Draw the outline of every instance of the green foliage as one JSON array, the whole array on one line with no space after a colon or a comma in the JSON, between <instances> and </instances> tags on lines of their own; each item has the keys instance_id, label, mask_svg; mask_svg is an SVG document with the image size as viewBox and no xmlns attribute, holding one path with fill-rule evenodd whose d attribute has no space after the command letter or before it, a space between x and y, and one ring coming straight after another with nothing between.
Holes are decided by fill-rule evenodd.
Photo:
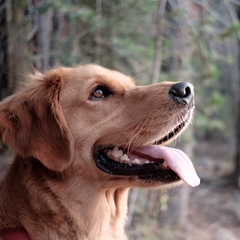
<instances>
[{"instance_id":1,"label":"green foliage","mask_svg":"<svg viewBox=\"0 0 240 240\"><path fill-rule=\"evenodd\" d=\"M142 84L148 84L150 78L155 49L154 46L156 26L157 6L156 1L149 1L147 5L143 0L138 1L134 0L118 1L104 0L102 3L102 12L101 17L97 16L95 10L95 1L76 1L68 2L55 0L45 3L45 9L51 7L58 9L65 17L65 19L75 31L80 33L86 31L87 33L78 39L76 33L72 36L77 47L78 55L73 45L73 40L68 35L63 39L61 44L63 51L59 55L60 62L66 65L89 62L95 62L95 46L100 43L100 56L99 63L107 67L113 68L122 71L127 74L135 76L138 82ZM224 86L220 81L222 82L220 64L231 64L233 60L232 56L220 53L217 49L212 47L215 42L224 41L235 36L240 27L239 21L233 21L228 29L217 34L210 30L218 26L217 20L210 14L205 14L203 18L197 18L188 25L186 33L182 38L188 38L187 45L191 54L189 55L188 51L177 51L174 47L174 41L177 41L172 33L165 34L162 43L162 63L163 67L160 76L159 81L179 81L179 70L191 71L191 77L190 81L194 83L197 95L196 100L196 107L195 130L196 136L203 138L209 135L213 135L217 132L224 135L225 125L224 121L225 117L228 113L224 110L227 100L224 94L222 94ZM183 17L187 13L185 9L180 6L165 12L164 28L168 32L172 26L177 26L177 21L181 22ZM178 59L178 68L171 68L171 58ZM100 27L100 39L96 40L96 32ZM164 66L168 69L164 71Z\"/></svg>"},{"instance_id":2,"label":"green foliage","mask_svg":"<svg viewBox=\"0 0 240 240\"><path fill-rule=\"evenodd\" d=\"M209 14L207 18L201 21L196 22L189 30L192 38L191 44L192 50L192 57L190 61L190 67L193 73L193 81L195 85L196 95L196 116L194 121L195 129L195 134L198 139L210 140L216 136L219 138L219 133L223 139L229 137L228 132L226 129L226 124L228 121L228 116L234 114L229 107L225 107L228 102L229 103L228 97L226 93L226 86L230 87L229 83L223 78L223 74L221 67L233 63L233 56L229 54L227 56L219 51L220 47L213 47L220 43L220 39L222 44L225 40L225 36L221 36L216 42L216 38L220 35L213 35L211 31L206 31L206 29L213 29L216 25L217 20ZM226 34L231 39L235 33L235 36L239 28L239 22L232 22ZM196 31L196 25L198 28ZM222 82L226 81L226 83Z\"/></svg>"},{"instance_id":3,"label":"green foliage","mask_svg":"<svg viewBox=\"0 0 240 240\"><path fill-rule=\"evenodd\" d=\"M96 15L95 8L95 1L75 1L71 2L59 1L48 1L40 7L42 12L49 8L54 8L64 15L64 19L70 24L69 28L69 32L74 32L74 34L69 33L62 37L59 43L61 50L58 55L60 62L65 65L73 65L78 63L91 62L95 62L95 48L96 44L100 44L101 53L100 64L108 67L117 69L131 75L139 75L139 80L147 83L151 73L151 66L154 53L154 47L153 36L146 37L146 31L152 28L154 20L152 16L155 11L155 2L151 1L146 5L143 0L139 1L128 0L126 1L114 1L106 0L103 1L101 17ZM96 32L100 27L100 38L96 43ZM78 37L82 32L87 32L82 36ZM78 49L78 54L74 51ZM75 50L73 44L73 40L75 45Z\"/></svg>"},{"instance_id":4,"label":"green foliage","mask_svg":"<svg viewBox=\"0 0 240 240\"><path fill-rule=\"evenodd\" d=\"M240 25L239 21L235 21L237 20L233 21L231 25L224 33L220 34L220 38L223 40L224 39L228 39L233 37L237 37L238 30L239 32L240 30Z\"/></svg>"},{"instance_id":5,"label":"green foliage","mask_svg":"<svg viewBox=\"0 0 240 240\"><path fill-rule=\"evenodd\" d=\"M157 12L157 1L153 0L148 1L142 0L132 0L118 1L106 0L102 1L102 11L99 17L96 12L96 0L74 0L70 1L58 0L48 0L40 2L43 3L35 8L28 9L28 14L33 19L36 12L44 15L48 9L55 9L59 15L59 29L57 35L57 49L54 53L59 63L69 66L81 63L97 62L104 66L116 69L134 77L141 84L149 84L155 52L155 44ZM196 92L196 106L195 131L198 136L204 136L210 132L219 131L225 136L225 126L231 111L225 104L231 104L232 100L226 92L227 81L224 77L224 73L220 66L233 65L235 60L230 52L219 52L219 45L223 46L228 41L235 38L240 28L239 20L224 24L216 18L216 11L220 15L224 6L223 2L208 1L210 9L201 8L200 4L195 8L189 10L185 6L169 3L165 12L162 46L162 67L159 81L190 81L194 83ZM26 0L13 0L13 7L19 11L12 17L16 26L15 39L22 31L26 36L30 31L31 18L27 18L23 21L23 17L17 18L23 15L27 8ZM36 61L40 56L28 52L24 55L29 59ZM189 72L187 80L179 77L181 71ZM100 46L100 58L96 59L96 46ZM188 18L188 24L183 20L185 15L194 16ZM186 41L183 49L176 46ZM191 15L190 10L200 11ZM211 9L215 10L211 15Z\"/></svg>"},{"instance_id":6,"label":"green foliage","mask_svg":"<svg viewBox=\"0 0 240 240\"><path fill-rule=\"evenodd\" d=\"M197 116L196 127L197 127L199 132L202 132L214 130L219 130L224 131L225 127L223 122L221 121L223 120L215 119L210 120L208 116L202 114Z\"/></svg>"}]
</instances>

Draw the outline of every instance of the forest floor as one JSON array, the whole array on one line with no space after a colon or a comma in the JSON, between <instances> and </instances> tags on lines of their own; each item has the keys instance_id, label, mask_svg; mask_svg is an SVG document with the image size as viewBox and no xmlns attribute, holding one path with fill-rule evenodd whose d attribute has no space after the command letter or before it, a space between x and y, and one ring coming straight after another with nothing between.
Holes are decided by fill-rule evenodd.
<instances>
[{"instance_id":1,"label":"forest floor","mask_svg":"<svg viewBox=\"0 0 240 240\"><path fill-rule=\"evenodd\" d=\"M156 217L152 218L145 214L134 214L131 224L127 231L130 240L158 240L240 240L240 191L236 190L230 183L228 176L233 170L233 161L225 161L233 157L229 154L233 151L227 146L218 146L214 147L203 144L199 150L194 164L201 179L202 183L197 188L191 188L187 212L187 216L185 221L184 226L179 227L175 224L171 224L172 214L166 215L168 211L163 214L163 219ZM0 156L0 180L11 161L11 157L10 155ZM211 154L209 157L209 150Z\"/></svg>"},{"instance_id":2,"label":"forest floor","mask_svg":"<svg viewBox=\"0 0 240 240\"><path fill-rule=\"evenodd\" d=\"M231 176L234 171L234 167L235 165L233 161L234 150L228 145L209 145L206 143L199 144L199 149L197 155L196 168L202 180L202 184L198 187L193 189L190 200L191 211L189 213L189 222L191 222L195 231L195 238L186 238L184 239L205 240L240 240L240 191L234 188ZM207 237L200 237L200 232Z\"/></svg>"},{"instance_id":3,"label":"forest floor","mask_svg":"<svg viewBox=\"0 0 240 240\"><path fill-rule=\"evenodd\" d=\"M175 224L170 224L172 215L167 216L167 221L166 225L164 221L160 216L160 220L148 217L147 221L142 221L139 216L133 217L133 223L128 231L128 234L131 240L159 240L233 240L240 240L240 193L231 187L216 185L201 184L198 188L193 189L191 192L187 221L184 226L179 226Z\"/></svg>"}]
</instances>

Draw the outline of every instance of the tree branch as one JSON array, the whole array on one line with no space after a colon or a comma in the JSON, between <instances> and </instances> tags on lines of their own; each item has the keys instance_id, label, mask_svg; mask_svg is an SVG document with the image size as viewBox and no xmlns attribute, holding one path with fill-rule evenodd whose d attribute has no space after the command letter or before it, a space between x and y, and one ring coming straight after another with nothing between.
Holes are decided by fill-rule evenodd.
<instances>
[{"instance_id":1,"label":"tree branch","mask_svg":"<svg viewBox=\"0 0 240 240\"><path fill-rule=\"evenodd\" d=\"M224 17L223 19L223 16L219 14L212 8L210 9L212 10L210 10L203 5L205 4L199 3L199 2L195 0L191 0L191 1L200 6L206 11L216 20L224 25L224 26L229 27L231 27L225 23L228 22Z\"/></svg>"},{"instance_id":2,"label":"tree branch","mask_svg":"<svg viewBox=\"0 0 240 240\"><path fill-rule=\"evenodd\" d=\"M240 6L240 2L236 0L229 0L230 2L236 5Z\"/></svg>"},{"instance_id":3,"label":"tree branch","mask_svg":"<svg viewBox=\"0 0 240 240\"><path fill-rule=\"evenodd\" d=\"M95 41L96 45L95 50L95 54L94 59L96 63L99 63L100 61L100 56L101 46L100 42L101 36L101 26L102 10L102 0L96 0L96 5L95 9L96 15L99 19L97 20L99 20L97 24L97 28L95 36Z\"/></svg>"},{"instance_id":4,"label":"tree branch","mask_svg":"<svg viewBox=\"0 0 240 240\"><path fill-rule=\"evenodd\" d=\"M165 12L167 1L168 0L159 0L158 14L157 31L156 41L155 52L155 57L153 69L152 74L151 83L153 84L158 82L159 74L161 70L162 52L163 31L163 20Z\"/></svg>"},{"instance_id":5,"label":"tree branch","mask_svg":"<svg viewBox=\"0 0 240 240\"><path fill-rule=\"evenodd\" d=\"M229 5L231 4L225 2L224 0L223 2L227 9L233 21L239 21L238 17L235 10L233 9L232 5ZM239 40L240 40L240 31L237 31L237 35Z\"/></svg>"}]
</instances>

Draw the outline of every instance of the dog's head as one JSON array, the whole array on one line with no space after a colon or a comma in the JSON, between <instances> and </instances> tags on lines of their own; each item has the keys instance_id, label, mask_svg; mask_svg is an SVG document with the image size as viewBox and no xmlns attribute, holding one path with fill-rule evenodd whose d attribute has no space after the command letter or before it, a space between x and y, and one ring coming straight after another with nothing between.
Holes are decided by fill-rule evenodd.
<instances>
[{"instance_id":1,"label":"dog's head","mask_svg":"<svg viewBox=\"0 0 240 240\"><path fill-rule=\"evenodd\" d=\"M23 90L8 98L0 104L0 136L3 141L11 146L23 157L34 157L51 170L61 172L70 167L75 169L80 176L91 181L96 181L104 187L115 186L153 186L176 182L182 179L192 185L197 185L197 177L189 159L183 153L176 150L161 146L171 141L183 131L191 120L194 105L193 92L193 85L186 83L164 83L153 85L136 87L132 79L118 72L110 70L94 65L87 65L73 68L60 68L50 71L44 75L38 73L31 77L31 81L27 84ZM195 175L190 179L189 175Z\"/></svg>"}]
</instances>

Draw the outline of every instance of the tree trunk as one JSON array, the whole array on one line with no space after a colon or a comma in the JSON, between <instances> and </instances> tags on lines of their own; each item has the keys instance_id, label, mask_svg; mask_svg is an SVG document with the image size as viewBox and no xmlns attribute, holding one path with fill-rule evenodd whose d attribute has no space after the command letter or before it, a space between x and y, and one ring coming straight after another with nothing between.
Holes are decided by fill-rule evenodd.
<instances>
[{"instance_id":1,"label":"tree trunk","mask_svg":"<svg viewBox=\"0 0 240 240\"><path fill-rule=\"evenodd\" d=\"M48 69L50 60L50 48L51 36L52 26L53 10L54 9L50 8L45 12L46 13L40 14L39 23L39 52L41 59L41 71L45 72Z\"/></svg>"},{"instance_id":2,"label":"tree trunk","mask_svg":"<svg viewBox=\"0 0 240 240\"><path fill-rule=\"evenodd\" d=\"M240 97L238 97L238 103L236 123L236 151L235 168L235 172L234 176L235 184L238 189L240 189L240 108L239 110L240 102ZM237 12L239 20L240 20L240 7L238 7L238 11ZM240 78L239 81L238 91L240 94ZM238 47L238 51L239 53L240 45L240 41L239 39ZM240 54L238 53L239 54L238 61L239 66L240 64Z\"/></svg>"},{"instance_id":3,"label":"tree trunk","mask_svg":"<svg viewBox=\"0 0 240 240\"><path fill-rule=\"evenodd\" d=\"M181 81L184 79L184 81L192 81L191 76L191 68L187 68L193 56L192 48L188 46L191 41L191 36L187 30L190 26L190 21L195 21L191 15L194 15L194 7L190 0L181 1L179 0L175 7L177 8L184 4L186 11L178 20L178 30L176 27L175 31L176 37L173 38L173 48L178 54L179 60L181 60L177 70L178 72L178 80ZM172 216L173 223L183 227L187 226L189 205L190 191L191 191L190 187L185 184L179 188L181 189L170 192L169 202L168 215ZM181 144L183 151L188 155L190 159L193 158L194 148L194 144L188 140ZM186 134L188 139L193 139L194 132L192 128L188 128ZM178 194L178 196L175 195Z\"/></svg>"},{"instance_id":4,"label":"tree trunk","mask_svg":"<svg viewBox=\"0 0 240 240\"><path fill-rule=\"evenodd\" d=\"M52 36L50 44L51 53L49 61L49 67L54 67L56 64L58 60L58 50L59 28L59 11L57 9L53 9L52 24Z\"/></svg>"},{"instance_id":5,"label":"tree trunk","mask_svg":"<svg viewBox=\"0 0 240 240\"><path fill-rule=\"evenodd\" d=\"M14 71L14 44L12 34L13 33L12 26L12 19L13 15L12 6L11 0L6 0L6 4L7 28L6 27L7 33L7 56L8 74L9 72L8 79L8 94L9 94L13 91L14 87L13 73Z\"/></svg>"},{"instance_id":6,"label":"tree trunk","mask_svg":"<svg viewBox=\"0 0 240 240\"><path fill-rule=\"evenodd\" d=\"M188 222L188 216L189 202L191 190L189 186L185 184L181 186L180 193L179 208L178 225L183 228L184 228L189 225ZM194 149L192 144L190 143L183 148L183 151L187 154L190 159L193 159L193 153ZM189 134L193 134L191 130ZM188 131L189 133L189 130Z\"/></svg>"},{"instance_id":7,"label":"tree trunk","mask_svg":"<svg viewBox=\"0 0 240 240\"><path fill-rule=\"evenodd\" d=\"M11 0L6 0L6 18L7 28L5 29L7 33L7 63L6 61L7 67L7 95L8 95L15 91L16 87L17 87L19 82L18 80L23 76L26 69L27 61L23 57L26 53L26 45L25 41L26 35L22 32L19 31L19 27L16 23L22 22L25 17L23 9L26 7L26 3L23 1L21 5L17 4L20 2Z\"/></svg>"},{"instance_id":8,"label":"tree trunk","mask_svg":"<svg viewBox=\"0 0 240 240\"><path fill-rule=\"evenodd\" d=\"M1 100L6 96L7 88L7 74L8 70L7 63L7 40L8 42L7 35L7 15L6 4L6 0L0 0L0 30L1 28L0 35L0 100Z\"/></svg>"},{"instance_id":9,"label":"tree trunk","mask_svg":"<svg viewBox=\"0 0 240 240\"><path fill-rule=\"evenodd\" d=\"M51 7L46 10L43 12L37 9L42 6L45 2L44 0L34 0L34 6L35 10L33 18L33 26L37 26L37 30L35 34L34 35L34 46L33 53L35 56L35 60L34 64L35 68L43 72L47 70L50 65L50 57L51 55L50 50L51 36L53 28L54 15L54 11Z\"/></svg>"},{"instance_id":10,"label":"tree trunk","mask_svg":"<svg viewBox=\"0 0 240 240\"><path fill-rule=\"evenodd\" d=\"M163 28L164 24L163 23L167 0L159 0L158 4L158 12L157 27L157 31L155 47L155 58L153 66L152 76L151 79L151 83L153 84L158 82L159 76L161 70L162 54L162 50L163 32Z\"/></svg>"},{"instance_id":11,"label":"tree trunk","mask_svg":"<svg viewBox=\"0 0 240 240\"><path fill-rule=\"evenodd\" d=\"M129 201L128 212L128 216L126 226L127 228L131 226L132 220L133 218L135 205L137 201L139 194L139 189L135 188L131 189L131 190L129 194Z\"/></svg>"},{"instance_id":12,"label":"tree trunk","mask_svg":"<svg viewBox=\"0 0 240 240\"><path fill-rule=\"evenodd\" d=\"M235 184L238 189L240 189L240 110L238 107L238 111L236 125L236 135L237 133L236 140L236 151L235 168ZM239 93L240 91L240 85L239 87ZM240 100L239 103L240 105ZM240 106L239 104L238 106Z\"/></svg>"},{"instance_id":13,"label":"tree trunk","mask_svg":"<svg viewBox=\"0 0 240 240\"><path fill-rule=\"evenodd\" d=\"M95 36L95 45L96 43L95 49L94 62L99 64L100 62L101 41L101 26L102 10L102 0L96 0L96 8L95 6L96 16L97 16L99 20L97 26L97 28Z\"/></svg>"}]
</instances>

